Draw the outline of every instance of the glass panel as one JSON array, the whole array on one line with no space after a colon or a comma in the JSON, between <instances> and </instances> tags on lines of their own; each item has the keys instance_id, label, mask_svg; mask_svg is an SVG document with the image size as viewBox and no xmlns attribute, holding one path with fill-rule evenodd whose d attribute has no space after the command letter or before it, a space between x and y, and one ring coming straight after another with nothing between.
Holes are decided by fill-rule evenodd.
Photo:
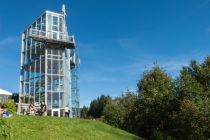
<instances>
[{"instance_id":1,"label":"glass panel","mask_svg":"<svg viewBox=\"0 0 210 140\"><path fill-rule=\"evenodd\" d=\"M48 107L51 106L51 100L52 102L51 96L51 92L48 92L47 95L47 103Z\"/></svg>"},{"instance_id":2,"label":"glass panel","mask_svg":"<svg viewBox=\"0 0 210 140\"><path fill-rule=\"evenodd\" d=\"M42 76L41 79L41 83L40 92L45 92L45 83L44 76Z\"/></svg>"},{"instance_id":3,"label":"glass panel","mask_svg":"<svg viewBox=\"0 0 210 140\"><path fill-rule=\"evenodd\" d=\"M41 19L40 17L37 21L37 30L41 30Z\"/></svg>"},{"instance_id":4,"label":"glass panel","mask_svg":"<svg viewBox=\"0 0 210 140\"><path fill-rule=\"evenodd\" d=\"M53 25L57 25L58 27L58 17L54 16L53 17Z\"/></svg>"},{"instance_id":5,"label":"glass panel","mask_svg":"<svg viewBox=\"0 0 210 140\"><path fill-rule=\"evenodd\" d=\"M62 18L59 18L59 31L62 32L63 32L63 23Z\"/></svg>"},{"instance_id":6,"label":"glass panel","mask_svg":"<svg viewBox=\"0 0 210 140\"><path fill-rule=\"evenodd\" d=\"M34 79L31 79L30 82L30 97L33 101L34 97Z\"/></svg>"},{"instance_id":7,"label":"glass panel","mask_svg":"<svg viewBox=\"0 0 210 140\"><path fill-rule=\"evenodd\" d=\"M58 26L53 26L52 30L54 31L58 31Z\"/></svg>"},{"instance_id":8,"label":"glass panel","mask_svg":"<svg viewBox=\"0 0 210 140\"><path fill-rule=\"evenodd\" d=\"M51 15L47 15L47 30L50 31L51 29L51 25L52 27L51 22Z\"/></svg>"},{"instance_id":9,"label":"glass panel","mask_svg":"<svg viewBox=\"0 0 210 140\"><path fill-rule=\"evenodd\" d=\"M35 47L35 42L32 38L32 47Z\"/></svg>"},{"instance_id":10,"label":"glass panel","mask_svg":"<svg viewBox=\"0 0 210 140\"><path fill-rule=\"evenodd\" d=\"M28 38L27 41L27 51L30 47L31 43L31 39Z\"/></svg>"},{"instance_id":11,"label":"glass panel","mask_svg":"<svg viewBox=\"0 0 210 140\"><path fill-rule=\"evenodd\" d=\"M29 90L28 91L29 87L29 86L28 82L24 81L23 94L26 95L28 94Z\"/></svg>"},{"instance_id":12,"label":"glass panel","mask_svg":"<svg viewBox=\"0 0 210 140\"><path fill-rule=\"evenodd\" d=\"M53 32L53 39L57 39L57 32Z\"/></svg>"},{"instance_id":13,"label":"glass panel","mask_svg":"<svg viewBox=\"0 0 210 140\"><path fill-rule=\"evenodd\" d=\"M59 106L59 93L57 92L53 92L52 97L53 95L53 102L52 100L53 104L53 108L58 108Z\"/></svg>"},{"instance_id":14,"label":"glass panel","mask_svg":"<svg viewBox=\"0 0 210 140\"><path fill-rule=\"evenodd\" d=\"M64 93L62 93L64 92L60 93L60 106L61 108L64 107L64 101L65 97L64 99Z\"/></svg>"},{"instance_id":15,"label":"glass panel","mask_svg":"<svg viewBox=\"0 0 210 140\"><path fill-rule=\"evenodd\" d=\"M29 78L29 73L25 68L24 73L24 80L28 80Z\"/></svg>"},{"instance_id":16,"label":"glass panel","mask_svg":"<svg viewBox=\"0 0 210 140\"><path fill-rule=\"evenodd\" d=\"M47 90L50 91L51 91L51 75L48 75L47 78Z\"/></svg>"},{"instance_id":17,"label":"glass panel","mask_svg":"<svg viewBox=\"0 0 210 140\"><path fill-rule=\"evenodd\" d=\"M36 29L36 23L35 21L32 25L32 29Z\"/></svg>"},{"instance_id":18,"label":"glass panel","mask_svg":"<svg viewBox=\"0 0 210 140\"><path fill-rule=\"evenodd\" d=\"M42 31L46 31L46 15L45 13L42 17Z\"/></svg>"}]
</instances>

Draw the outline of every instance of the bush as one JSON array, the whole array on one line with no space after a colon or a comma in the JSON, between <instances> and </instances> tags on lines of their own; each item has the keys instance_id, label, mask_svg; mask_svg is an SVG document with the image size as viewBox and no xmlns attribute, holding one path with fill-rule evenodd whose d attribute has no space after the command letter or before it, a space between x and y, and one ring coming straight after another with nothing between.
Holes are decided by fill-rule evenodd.
<instances>
[{"instance_id":1,"label":"bush","mask_svg":"<svg viewBox=\"0 0 210 140\"><path fill-rule=\"evenodd\" d=\"M116 127L122 127L124 120L124 113L121 107L116 102L110 101L106 106L104 109L103 114L103 121L106 123Z\"/></svg>"},{"instance_id":2,"label":"bush","mask_svg":"<svg viewBox=\"0 0 210 140\"><path fill-rule=\"evenodd\" d=\"M16 111L16 106L14 102L12 101L6 101L3 105L4 109L5 107L9 113L10 114L14 114Z\"/></svg>"}]
</instances>

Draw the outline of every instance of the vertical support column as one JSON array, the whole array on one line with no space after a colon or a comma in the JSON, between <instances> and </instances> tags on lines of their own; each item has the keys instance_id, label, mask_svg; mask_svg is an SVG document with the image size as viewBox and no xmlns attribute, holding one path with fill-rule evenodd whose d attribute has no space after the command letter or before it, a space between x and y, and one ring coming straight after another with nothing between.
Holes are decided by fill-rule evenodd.
<instances>
[{"instance_id":1,"label":"vertical support column","mask_svg":"<svg viewBox=\"0 0 210 140\"><path fill-rule=\"evenodd\" d=\"M39 104L40 102L40 96L42 91L41 88L41 82L42 78L41 80L42 76L41 73L42 75L42 56L41 52L43 48L41 47L43 47L43 43L40 43L40 47L39 45L40 51L40 57L39 64L40 62L39 71Z\"/></svg>"},{"instance_id":2,"label":"vertical support column","mask_svg":"<svg viewBox=\"0 0 210 140\"><path fill-rule=\"evenodd\" d=\"M30 97L31 93L30 95L31 91L31 65L29 67L29 78L28 83L29 81L29 86L27 87L29 87L28 91L29 89L28 96L28 102L30 105L31 101L31 95ZM31 55L32 43L32 38L30 38L30 46L28 46L29 48L29 57L30 59L29 58L31 64Z\"/></svg>"},{"instance_id":3,"label":"vertical support column","mask_svg":"<svg viewBox=\"0 0 210 140\"><path fill-rule=\"evenodd\" d=\"M72 111L72 105L71 92L71 85L72 87L71 82L71 64L70 55L71 51L69 48L68 55L69 57L68 58L69 72L68 70L69 76L69 84L68 82L69 86L69 101L70 115L69 113L71 119L72 117L72 113L73 109Z\"/></svg>"},{"instance_id":4,"label":"vertical support column","mask_svg":"<svg viewBox=\"0 0 210 140\"><path fill-rule=\"evenodd\" d=\"M61 92L60 87L60 75L61 77L60 70L60 59L61 51L59 48L58 53L58 87L59 85L58 90L59 98L58 96L59 100L58 98L59 105L59 109L60 109L63 107L59 104L61 104L60 98L61 100L60 96ZM61 111L60 110L60 112L61 112Z\"/></svg>"},{"instance_id":5,"label":"vertical support column","mask_svg":"<svg viewBox=\"0 0 210 140\"><path fill-rule=\"evenodd\" d=\"M65 54L65 50L63 50L62 55L62 66L63 64L62 69L63 75L62 79L63 78L62 80L63 84L62 82L63 86L63 97L62 98L64 102L64 108L65 108L67 104L66 100L68 99L65 98L66 94L66 77L65 79L66 75L66 63ZM65 111L63 111L63 116L65 116Z\"/></svg>"},{"instance_id":6,"label":"vertical support column","mask_svg":"<svg viewBox=\"0 0 210 140\"><path fill-rule=\"evenodd\" d=\"M23 89L23 83L24 77L23 79L24 73L23 72L24 58L24 50L25 52L24 47L25 43L24 45L24 38L26 42L26 36L23 32L22 34L22 39L21 54L21 60L20 75L20 83L19 87L20 85L19 90L19 101L18 108L18 112L20 115L22 108L21 110L22 106L23 100L22 102L23 98L23 91L22 93Z\"/></svg>"},{"instance_id":7,"label":"vertical support column","mask_svg":"<svg viewBox=\"0 0 210 140\"><path fill-rule=\"evenodd\" d=\"M35 46L34 50L35 48L34 53L35 53L34 56L35 54L34 62L34 66L35 64L34 69L34 88L33 86L34 90L34 104L36 101L36 95L37 97L36 92L36 82L37 72L36 67L37 63L36 56L37 55L36 51L37 45L37 41L35 41L35 44L34 48Z\"/></svg>"},{"instance_id":8,"label":"vertical support column","mask_svg":"<svg viewBox=\"0 0 210 140\"><path fill-rule=\"evenodd\" d=\"M45 75L45 81L44 79L45 83L45 102L46 106L48 106L47 103L47 77L48 63L47 59L48 51L47 46L45 43L44 45L45 49L44 47L45 51L45 72L44 77Z\"/></svg>"}]
</instances>

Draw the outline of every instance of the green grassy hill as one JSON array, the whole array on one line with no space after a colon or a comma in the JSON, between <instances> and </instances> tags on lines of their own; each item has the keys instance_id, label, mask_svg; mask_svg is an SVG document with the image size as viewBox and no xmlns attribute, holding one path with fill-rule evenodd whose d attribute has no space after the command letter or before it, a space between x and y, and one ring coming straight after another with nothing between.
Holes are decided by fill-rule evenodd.
<instances>
[{"instance_id":1,"label":"green grassy hill","mask_svg":"<svg viewBox=\"0 0 210 140\"><path fill-rule=\"evenodd\" d=\"M51 117L28 116L13 116L15 117L4 119L6 123L10 128L7 129L10 133L11 138L9 139L13 138L16 140L71 140L139 140L141 139L129 133L119 129L110 126L101 122L92 120L76 119L70 119Z\"/></svg>"}]
</instances>

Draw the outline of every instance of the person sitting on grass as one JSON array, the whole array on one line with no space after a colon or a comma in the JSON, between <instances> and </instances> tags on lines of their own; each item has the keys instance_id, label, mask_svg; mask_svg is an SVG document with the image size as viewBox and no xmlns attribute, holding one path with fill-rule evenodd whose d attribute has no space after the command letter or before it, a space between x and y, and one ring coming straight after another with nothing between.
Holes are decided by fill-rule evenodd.
<instances>
[{"instance_id":1,"label":"person sitting on grass","mask_svg":"<svg viewBox=\"0 0 210 140\"><path fill-rule=\"evenodd\" d=\"M31 102L31 104L29 106L29 113L31 114L35 114L35 106L33 102Z\"/></svg>"},{"instance_id":2,"label":"person sitting on grass","mask_svg":"<svg viewBox=\"0 0 210 140\"><path fill-rule=\"evenodd\" d=\"M41 114L39 115L43 116L43 115L46 111L46 105L43 101L40 106L41 108Z\"/></svg>"},{"instance_id":3,"label":"person sitting on grass","mask_svg":"<svg viewBox=\"0 0 210 140\"><path fill-rule=\"evenodd\" d=\"M3 114L1 115L5 118L9 117L9 113L5 107Z\"/></svg>"}]
</instances>

